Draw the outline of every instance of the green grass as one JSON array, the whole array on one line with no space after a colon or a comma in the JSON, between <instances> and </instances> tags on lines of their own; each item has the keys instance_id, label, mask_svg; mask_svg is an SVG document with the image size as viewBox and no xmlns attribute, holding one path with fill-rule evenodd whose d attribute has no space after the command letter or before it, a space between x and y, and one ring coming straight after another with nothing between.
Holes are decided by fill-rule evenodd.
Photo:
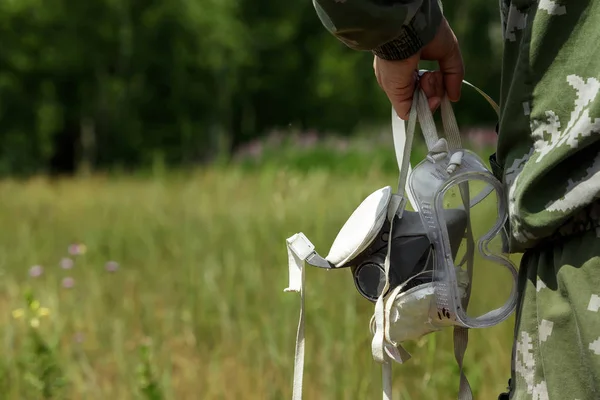
<instances>
[{"instance_id":1,"label":"green grass","mask_svg":"<svg viewBox=\"0 0 600 400\"><path fill-rule=\"evenodd\" d=\"M58 399L212 399L277 400L291 398L294 346L300 300L297 294L282 292L288 283L285 239L298 231L304 232L325 255L339 228L362 199L379 187L396 184L396 175L376 172L340 175L316 171L306 175L274 169L250 172L233 169L153 178L99 177L83 180L4 182L0 184L0 219L3 228L0 237L0 391L3 399L40 399L43 385L66 378L66 385L50 389ZM374 307L355 290L348 270L329 272L311 269L306 272L307 346L304 393L306 399L371 399L380 397L381 370L371 357L369 323ZM394 365L394 393L397 399L456 399L459 374L453 354L451 329L406 345L413 357L406 365ZM471 332L465 365L476 399L493 399L504 390L510 373L512 318L496 327ZM27 289L50 311L36 330L28 328L23 318L15 319L10 312L24 306ZM87 253L74 257L75 265L70 271L58 267L71 243L85 243ZM499 284L492 273L479 289L492 301L497 301ZM45 267L44 275L34 279L28 276L29 267L38 264ZM120 265L118 272L108 273L103 265L112 259ZM61 280L68 276L75 278L74 288L61 288ZM46 346L34 346L36 331Z\"/></svg>"}]
</instances>

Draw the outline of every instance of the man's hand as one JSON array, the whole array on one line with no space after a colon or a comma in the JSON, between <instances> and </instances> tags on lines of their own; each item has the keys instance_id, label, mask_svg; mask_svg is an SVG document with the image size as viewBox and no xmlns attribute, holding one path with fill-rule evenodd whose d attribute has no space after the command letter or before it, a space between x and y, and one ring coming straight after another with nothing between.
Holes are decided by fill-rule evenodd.
<instances>
[{"instance_id":1,"label":"man's hand","mask_svg":"<svg viewBox=\"0 0 600 400\"><path fill-rule=\"evenodd\" d=\"M388 61L375 56L373 67L379 84L387 95L398 115L404 120L408 120L416 80L419 61L424 60L437 61L441 70L427 73L420 78L420 85L427 97L431 110L435 111L440 104L442 98L446 92L450 101L457 102L460 97L462 81L464 77L464 68L461 54L457 40L447 21L443 18L437 33L433 40L424 47L416 54L407 59L398 61Z\"/></svg>"}]
</instances>

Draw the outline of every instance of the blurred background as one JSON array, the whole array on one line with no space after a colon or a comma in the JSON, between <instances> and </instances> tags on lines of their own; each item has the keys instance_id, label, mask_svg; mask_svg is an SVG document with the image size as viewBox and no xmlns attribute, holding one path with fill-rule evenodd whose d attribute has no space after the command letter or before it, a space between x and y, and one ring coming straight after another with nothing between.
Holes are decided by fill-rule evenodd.
<instances>
[{"instance_id":1,"label":"blurred background","mask_svg":"<svg viewBox=\"0 0 600 400\"><path fill-rule=\"evenodd\" d=\"M277 399L290 398L298 297L282 293L287 284L286 238L299 231L305 232L324 255L348 215L371 191L396 182L397 167L391 142L390 104L373 77L371 54L349 50L323 28L310 1L297 2L233 0L3 0L0 5L0 220L4 228L0 234L0 397L8 399ZM307 274L307 357L305 390L307 399L362 399L379 397L380 370L371 357L368 324L373 306L358 295L348 273L324 274L310 270ZM502 46L498 2L445 0L443 9L462 46L467 79L498 100ZM395 369L395 392L404 399L455 398L459 383L450 335L441 332L409 346L414 360ZM472 335L466 366L476 398L494 398L505 388L509 373L511 325L507 323ZM486 102L467 86L455 110L466 144L487 159L495 143L495 114ZM423 156L422 149L414 152L413 163Z\"/></svg>"},{"instance_id":2,"label":"blurred background","mask_svg":"<svg viewBox=\"0 0 600 400\"><path fill-rule=\"evenodd\" d=\"M329 133L346 139L361 132L371 136L383 129L388 136L390 107L373 77L371 55L350 50L328 33L319 21L309 0L288 5L276 1L214 0L155 0L133 1L91 0L84 2L21 0L0 3L0 33L3 41L0 51L0 174L71 173L77 171L140 170L157 164L177 168L235 161L237 156L261 154L266 138L299 135L307 145ZM501 41L497 4L481 0L465 2L445 0L445 12L461 44L466 66L466 78L497 99L500 75ZM457 111L464 129L487 128L495 126L493 111L468 87Z\"/></svg>"}]
</instances>

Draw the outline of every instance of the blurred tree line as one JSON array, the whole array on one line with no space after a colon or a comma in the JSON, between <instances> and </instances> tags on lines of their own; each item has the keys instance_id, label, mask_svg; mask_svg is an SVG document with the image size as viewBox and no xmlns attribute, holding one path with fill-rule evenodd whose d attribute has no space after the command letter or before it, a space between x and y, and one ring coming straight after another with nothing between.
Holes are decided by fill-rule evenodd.
<instances>
[{"instance_id":1,"label":"blurred tree line","mask_svg":"<svg viewBox=\"0 0 600 400\"><path fill-rule=\"evenodd\" d=\"M371 54L349 50L328 33L321 24L309 0L288 3L274 0L2 0L0 6L0 174L27 174L41 172L71 172L78 169L116 168L129 169L149 166L157 160L169 166L182 166L213 161L219 157L225 160L241 144L274 128L310 129L350 134L361 124L388 123L390 112L389 104L373 78ZM461 43L468 79L496 98L500 72L501 43L497 2L444 0L445 13ZM466 89L460 106L466 110L458 115L463 123L494 123L492 114L478 96Z\"/></svg>"}]
</instances>

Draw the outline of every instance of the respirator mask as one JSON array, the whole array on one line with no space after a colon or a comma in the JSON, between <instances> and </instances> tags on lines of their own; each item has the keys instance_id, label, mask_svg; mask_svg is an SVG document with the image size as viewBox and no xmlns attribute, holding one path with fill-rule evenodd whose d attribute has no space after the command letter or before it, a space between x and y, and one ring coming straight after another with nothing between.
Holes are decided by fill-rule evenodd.
<instances>
[{"instance_id":1,"label":"respirator mask","mask_svg":"<svg viewBox=\"0 0 600 400\"><path fill-rule=\"evenodd\" d=\"M442 121L445 137L438 138L437 128L424 93L418 88L415 93L407 126L392 110L392 127L395 151L400 171L396 193L388 186L376 190L357 207L338 233L327 256L321 257L304 233L298 233L287 239L290 278L287 291L301 292L301 311L297 340L293 400L301 399L304 340L304 264L330 270L349 269L359 294L376 305L370 323L372 335L372 353L375 360L383 365L383 385L384 399L391 399L391 360L402 364L411 358L401 344L448 327L454 327L455 353L461 372L459 399L472 399L470 386L462 370L462 361L467 342L469 328L492 327L508 318L516 306L516 268L506 255L506 241L507 201L503 186L476 153L462 147L459 131L449 100L445 97L441 104ZM417 120L423 134L428 151L426 157L412 169L409 161ZM486 287L475 300L471 297L477 290L475 270L487 279L498 279L495 290L503 292L502 296L490 296ZM487 99L497 112L497 106L486 94L474 88ZM502 297L503 303L492 304L492 298ZM477 307L468 311L469 303ZM413 210L406 209L409 202ZM502 275L507 283L502 284Z\"/></svg>"}]
</instances>

